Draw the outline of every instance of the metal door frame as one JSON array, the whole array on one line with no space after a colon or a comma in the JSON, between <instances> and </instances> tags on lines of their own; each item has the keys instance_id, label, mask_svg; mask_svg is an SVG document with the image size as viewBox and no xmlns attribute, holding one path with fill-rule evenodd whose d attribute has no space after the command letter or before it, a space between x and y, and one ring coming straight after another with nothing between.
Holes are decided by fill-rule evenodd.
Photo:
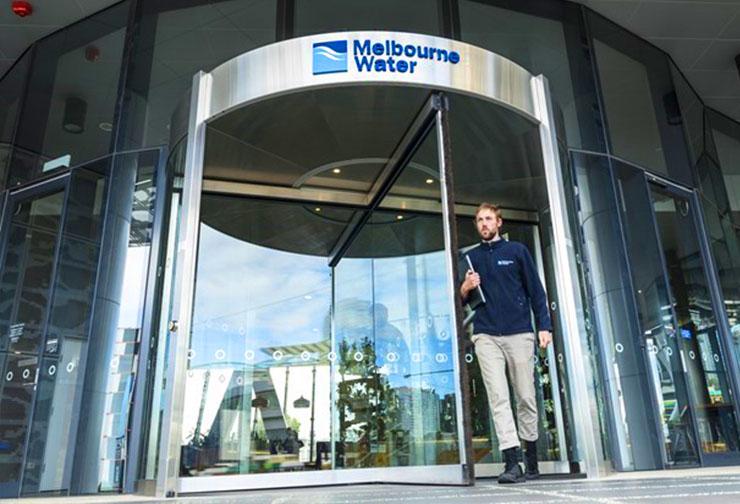
<instances>
[{"instance_id":1,"label":"metal door frame","mask_svg":"<svg viewBox=\"0 0 740 504\"><path fill-rule=\"evenodd\" d=\"M156 490L158 496L173 496L177 493L285 486L364 482L408 482L463 483L473 475L473 464L463 463L470 451L462 448L460 465L339 470L320 474L266 474L188 478L179 478L180 444L188 350L191 326L203 175L206 129L208 122L233 110L270 97L322 87L375 84L412 86L471 95L515 111L538 126L548 196L552 217L556 271L555 276L560 305L555 307L565 332L563 352L568 363L568 380L572 402L588 409L574 426L574 440L578 447L578 459L589 476L598 477L606 471L601 451L597 405L589 388L593 386L593 372L587 364L583 322L578 316L581 300L571 233L569 227L553 110L547 79L542 75L534 77L514 63L486 50L462 42L423 35L388 32L348 32L316 35L283 41L248 52L229 61L209 73L200 72L194 76L191 95L181 219L177 249L177 266L172 314L168 363ZM312 76L310 65L302 55L310 53L313 42L342 37L389 37L405 42L439 46L461 52L469 67L458 70L420 72L405 82L395 75L368 74L358 77L349 72ZM457 241L454 223L454 197L452 193L452 170L446 109L438 109L436 120L440 165L444 175L443 212L446 249L451 253ZM457 265L450 254L447 274L452 275ZM453 290L451 301L457 314L461 304ZM464 412L458 410L458 426L462 429ZM461 387L466 387L458 372L456 378ZM470 429L465 429L463 441L470 438ZM461 478L460 467L467 476Z\"/></svg>"}]
</instances>

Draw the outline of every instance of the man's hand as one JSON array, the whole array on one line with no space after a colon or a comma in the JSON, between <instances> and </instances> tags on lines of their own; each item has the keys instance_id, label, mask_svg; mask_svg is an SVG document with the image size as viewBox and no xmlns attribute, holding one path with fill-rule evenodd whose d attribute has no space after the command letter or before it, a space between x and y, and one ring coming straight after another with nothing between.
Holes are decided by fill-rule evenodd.
<instances>
[{"instance_id":1,"label":"man's hand","mask_svg":"<svg viewBox=\"0 0 740 504\"><path fill-rule=\"evenodd\" d=\"M539 339L539 344L540 348L545 349L552 341L552 333L549 331L544 330L546 331L539 331L538 335Z\"/></svg>"},{"instance_id":2,"label":"man's hand","mask_svg":"<svg viewBox=\"0 0 740 504\"><path fill-rule=\"evenodd\" d=\"M465 279L461 287L461 294L466 298L468 293L480 285L480 275L472 270L468 270L466 273Z\"/></svg>"}]
</instances>

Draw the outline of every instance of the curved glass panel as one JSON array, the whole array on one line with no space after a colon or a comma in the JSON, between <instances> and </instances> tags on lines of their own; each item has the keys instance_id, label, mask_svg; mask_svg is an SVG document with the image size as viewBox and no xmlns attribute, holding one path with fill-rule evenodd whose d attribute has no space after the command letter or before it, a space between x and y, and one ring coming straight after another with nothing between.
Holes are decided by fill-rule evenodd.
<instances>
[{"instance_id":1,"label":"curved glass panel","mask_svg":"<svg viewBox=\"0 0 740 504\"><path fill-rule=\"evenodd\" d=\"M167 0L152 2L142 2L137 13L137 29L125 91L124 124L118 143L122 150L170 143L169 124L179 102L191 87L194 74L200 71L208 71L235 56L276 40L276 0L228 0L215 2L204 0L191 1L184 3L178 0Z\"/></svg>"},{"instance_id":2,"label":"curved glass panel","mask_svg":"<svg viewBox=\"0 0 740 504\"><path fill-rule=\"evenodd\" d=\"M105 155L112 150L112 132L114 125L123 50L130 3L125 1L49 36L36 45L15 142L16 146L10 168L10 186L24 183L66 166L74 166ZM57 163L45 164L61 158Z\"/></svg>"},{"instance_id":3,"label":"curved glass panel","mask_svg":"<svg viewBox=\"0 0 740 504\"><path fill-rule=\"evenodd\" d=\"M434 35L442 35L442 22L440 18L439 7L441 3L435 0L417 0L413 2L399 2L392 0L378 0L371 2L359 0L295 0L294 37L327 32L369 30L401 31Z\"/></svg>"}]
</instances>

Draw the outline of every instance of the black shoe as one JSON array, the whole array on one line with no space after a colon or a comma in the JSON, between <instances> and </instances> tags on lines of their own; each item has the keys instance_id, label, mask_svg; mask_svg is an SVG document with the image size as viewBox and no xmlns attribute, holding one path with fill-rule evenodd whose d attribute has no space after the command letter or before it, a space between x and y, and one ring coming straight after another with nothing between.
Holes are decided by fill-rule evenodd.
<instances>
[{"instance_id":1,"label":"black shoe","mask_svg":"<svg viewBox=\"0 0 740 504\"><path fill-rule=\"evenodd\" d=\"M525 481L525 477L519 464L520 454L518 447L513 447L502 451L505 462L505 471L498 476L498 484L510 484L523 482Z\"/></svg>"},{"instance_id":2,"label":"black shoe","mask_svg":"<svg viewBox=\"0 0 740 504\"><path fill-rule=\"evenodd\" d=\"M537 454L536 441L526 441L525 452L525 469L526 467L525 476L526 480L535 480L540 478L540 474L538 468Z\"/></svg>"}]
</instances>

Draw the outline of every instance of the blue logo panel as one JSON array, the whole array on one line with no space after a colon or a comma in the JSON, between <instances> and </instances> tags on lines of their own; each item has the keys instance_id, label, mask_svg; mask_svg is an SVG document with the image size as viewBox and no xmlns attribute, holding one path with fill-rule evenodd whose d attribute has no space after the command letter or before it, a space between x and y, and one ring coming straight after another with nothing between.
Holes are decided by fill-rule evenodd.
<instances>
[{"instance_id":1,"label":"blue logo panel","mask_svg":"<svg viewBox=\"0 0 740 504\"><path fill-rule=\"evenodd\" d=\"M337 41L313 43L313 75L321 74L343 72L347 72L347 40Z\"/></svg>"}]
</instances>

